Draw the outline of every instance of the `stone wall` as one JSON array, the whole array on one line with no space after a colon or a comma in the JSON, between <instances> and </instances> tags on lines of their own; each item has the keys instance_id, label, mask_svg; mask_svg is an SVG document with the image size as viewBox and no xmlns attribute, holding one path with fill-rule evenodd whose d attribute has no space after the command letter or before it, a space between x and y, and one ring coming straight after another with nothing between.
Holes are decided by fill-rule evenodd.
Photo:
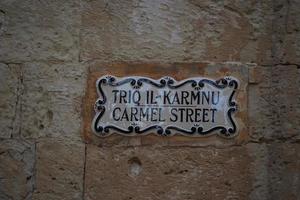
<instances>
[{"instance_id":1,"label":"stone wall","mask_svg":"<svg viewBox=\"0 0 300 200\"><path fill-rule=\"evenodd\" d=\"M300 199L300 4L299 0L258 1L168 0L137 0L131 1L107 0L18 0L0 0L0 199L6 200L31 199L110 199L114 200L169 199L249 199L258 200L281 199L288 200ZM157 140L147 143L140 143L138 138L129 138L120 137L108 145L85 143L82 137L82 108L90 66L99 64L132 63L191 63L198 62L221 63L251 63L257 67L249 75L248 96L248 138L241 143L229 145L201 143L197 145L183 143L179 145L168 145Z\"/></svg>"}]
</instances>

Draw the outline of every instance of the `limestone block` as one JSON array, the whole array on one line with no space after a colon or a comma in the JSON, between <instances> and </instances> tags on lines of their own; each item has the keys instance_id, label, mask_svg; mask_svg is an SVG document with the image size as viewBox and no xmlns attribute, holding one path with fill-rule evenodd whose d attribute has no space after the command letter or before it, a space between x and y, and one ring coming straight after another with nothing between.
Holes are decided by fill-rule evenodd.
<instances>
[{"instance_id":1,"label":"limestone block","mask_svg":"<svg viewBox=\"0 0 300 200\"><path fill-rule=\"evenodd\" d=\"M285 49L286 52L284 52L286 57L285 62L297 64L299 67L300 61L300 14L299 12L300 2L296 0L291 0L293 1L290 1L288 16L287 27L287 35Z\"/></svg>"},{"instance_id":2,"label":"limestone block","mask_svg":"<svg viewBox=\"0 0 300 200\"><path fill-rule=\"evenodd\" d=\"M249 86L249 124L251 137L255 140L278 140L282 139L284 140L289 139L293 141L299 140L300 134L299 132L300 128L300 123L298 119L300 118L300 91L299 87L300 79L300 72L296 65L290 65L288 66L279 66L262 68L261 71L263 79L258 85Z\"/></svg>"},{"instance_id":3,"label":"limestone block","mask_svg":"<svg viewBox=\"0 0 300 200\"><path fill-rule=\"evenodd\" d=\"M18 135L20 130L19 128L20 124L20 109L22 89L22 84L21 82L22 74L20 65L9 64L9 65L1 63L0 66L0 138L9 138Z\"/></svg>"},{"instance_id":4,"label":"limestone block","mask_svg":"<svg viewBox=\"0 0 300 200\"><path fill-rule=\"evenodd\" d=\"M76 140L80 140L80 126L81 120L80 116L81 110L81 99L83 95L83 89L85 86L85 82L86 72L84 66L77 63L58 63L54 64L48 63L26 63L24 66L24 90L22 112L22 117L23 121L22 126L22 136L29 138L35 138L48 136L55 137L65 137L72 138Z\"/></svg>"},{"instance_id":5,"label":"limestone block","mask_svg":"<svg viewBox=\"0 0 300 200\"><path fill-rule=\"evenodd\" d=\"M0 60L7 62L17 62L35 60L71 60L78 59L79 47L80 13L80 0L54 1L37 1L33 0L27 1L18 1L4 0L0 2L1 14L2 12L1 21L2 21L0 29Z\"/></svg>"},{"instance_id":6,"label":"limestone block","mask_svg":"<svg viewBox=\"0 0 300 200\"><path fill-rule=\"evenodd\" d=\"M246 199L251 192L252 176L250 168L252 160L245 147L234 147L222 149L218 149L213 147L199 148L183 147L179 148L169 147L160 148L153 146L148 146L129 148L116 147L110 148L100 148L91 144L87 146L87 160L85 182L85 200L98 199L130 199L134 200L155 199L172 199L176 200L189 199Z\"/></svg>"},{"instance_id":7,"label":"limestone block","mask_svg":"<svg viewBox=\"0 0 300 200\"><path fill-rule=\"evenodd\" d=\"M236 61L262 63L271 63L271 34L273 10L272 5L272 1L259 1L255 2L235 1L222 1L218 2L206 1L129 1L121 2L117 0L109 1L100 0L102 1L89 1L83 2L82 23L82 29L80 41L82 49L80 55L81 60L87 60L98 59L102 61L162 61L166 62L201 61L214 61L218 62L229 61Z\"/></svg>"},{"instance_id":8,"label":"limestone block","mask_svg":"<svg viewBox=\"0 0 300 200\"><path fill-rule=\"evenodd\" d=\"M300 147L299 143L284 143L256 144L252 143L247 145L248 152L252 160L250 166L252 173L252 177L253 181L252 186L253 189L247 199L258 200L276 199L281 200L291 200L300 198L300 194L299 190L300 186L300 165L299 161L300 155Z\"/></svg>"},{"instance_id":9,"label":"limestone block","mask_svg":"<svg viewBox=\"0 0 300 200\"><path fill-rule=\"evenodd\" d=\"M282 63L295 64L300 65L300 33L299 35L300 27L300 16L299 12L300 2L296 0L292 0L290 1L278 1L274 2L274 18L273 41L274 63L278 64Z\"/></svg>"},{"instance_id":10,"label":"limestone block","mask_svg":"<svg viewBox=\"0 0 300 200\"><path fill-rule=\"evenodd\" d=\"M68 199L73 200L78 199L82 199L82 193L84 162L85 149L84 144L76 142L64 140L54 139L39 139L37 143L37 150L36 173L36 183L33 198L35 200L50 199L48 200L61 199Z\"/></svg>"},{"instance_id":11,"label":"limestone block","mask_svg":"<svg viewBox=\"0 0 300 200\"><path fill-rule=\"evenodd\" d=\"M275 143L265 144L250 143L246 145L220 149L212 147L201 148L183 147L178 148L170 147L145 146L141 147L126 148L118 147L109 148L103 147L100 148L91 144L87 146L87 160L85 182L85 199L133 199L176 199L249 199L256 200L279 199L298 199L300 195L299 190L300 185L299 176L300 172L299 159L299 152L300 145L297 143Z\"/></svg>"},{"instance_id":12,"label":"limestone block","mask_svg":"<svg viewBox=\"0 0 300 200\"><path fill-rule=\"evenodd\" d=\"M34 142L21 140L6 139L2 139L0 142L0 200L12 200L31 199L34 187L34 179L35 151L35 146Z\"/></svg>"}]
</instances>

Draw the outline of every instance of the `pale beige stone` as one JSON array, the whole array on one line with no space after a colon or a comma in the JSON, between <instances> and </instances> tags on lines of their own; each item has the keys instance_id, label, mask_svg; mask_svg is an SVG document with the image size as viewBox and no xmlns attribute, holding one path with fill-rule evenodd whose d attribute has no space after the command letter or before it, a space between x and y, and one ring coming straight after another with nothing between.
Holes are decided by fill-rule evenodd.
<instances>
[{"instance_id":1,"label":"pale beige stone","mask_svg":"<svg viewBox=\"0 0 300 200\"><path fill-rule=\"evenodd\" d=\"M36 178L35 189L33 199L36 200L40 199L41 200L47 199L52 200L56 199L58 200L63 199L67 200L68 199L73 200L78 199L82 199L83 185L83 180L85 153L85 146L84 144L67 140L57 139L41 139L37 141Z\"/></svg>"},{"instance_id":2,"label":"pale beige stone","mask_svg":"<svg viewBox=\"0 0 300 200\"><path fill-rule=\"evenodd\" d=\"M256 65L252 65L254 66L249 66L248 71L249 75L247 76L249 77L248 80L249 84L257 84L261 82L263 78L262 75L261 68Z\"/></svg>"},{"instance_id":3,"label":"pale beige stone","mask_svg":"<svg viewBox=\"0 0 300 200\"><path fill-rule=\"evenodd\" d=\"M146 199L245 199L257 200L278 199L297 199L299 196L299 191L300 181L299 176L300 172L299 159L299 144L274 143L270 144L257 144L253 143L242 146L220 149L210 147L200 148L183 147L179 148L166 147L162 148L152 146L127 148L113 147L115 148L102 148L92 145L88 145L87 152L87 160L85 182L85 199L137 199L141 200Z\"/></svg>"},{"instance_id":4,"label":"pale beige stone","mask_svg":"<svg viewBox=\"0 0 300 200\"><path fill-rule=\"evenodd\" d=\"M21 110L20 110L22 90L22 82L21 84L22 75L21 66L13 64L6 64L0 63L0 138L10 138L13 136L19 135L20 129L20 114Z\"/></svg>"},{"instance_id":5,"label":"pale beige stone","mask_svg":"<svg viewBox=\"0 0 300 200\"><path fill-rule=\"evenodd\" d=\"M30 199L34 188L35 170L35 143L31 141L20 140L12 139L2 139L0 142L0 200L13 200Z\"/></svg>"},{"instance_id":6,"label":"pale beige stone","mask_svg":"<svg viewBox=\"0 0 300 200\"><path fill-rule=\"evenodd\" d=\"M189 200L208 199L292 200L300 199L299 155L300 127L300 23L299 0L254 1L236 0L221 1L201 0L162 0L125 0L39 0L0 0L0 194L0 200L37 199L94 199L115 200L136 199L140 200L171 199ZM80 136L83 105L93 109L93 103L81 104L86 87L86 66L103 67L103 73L119 73L123 75L131 75L135 72L134 63L159 65L168 63L172 68L156 70L155 77L175 72L178 78L202 74L201 69L192 67L192 71L178 68L174 63L183 62L187 65L197 62L212 63L204 72L213 76L218 71L218 64L229 61L258 64L254 71L237 67L235 62L222 70L221 75L242 74L249 82L241 109L248 110L243 117L248 119L249 131L237 140L227 140L218 138L200 139L145 137L138 138L112 137L88 145L87 152ZM129 67L123 68L116 72L111 63L128 63ZM155 75L148 67L140 67L148 75ZM35 140L39 143L36 149Z\"/></svg>"},{"instance_id":7,"label":"pale beige stone","mask_svg":"<svg viewBox=\"0 0 300 200\"><path fill-rule=\"evenodd\" d=\"M77 63L55 63L57 64L34 62L36 63L26 63L24 66L24 78L23 82L24 88L22 112L22 117L23 121L22 126L22 136L28 138L35 138L48 136L57 137L63 137L72 138L80 141L81 107L83 92L85 85L86 71L84 65L80 65Z\"/></svg>"},{"instance_id":8,"label":"pale beige stone","mask_svg":"<svg viewBox=\"0 0 300 200\"><path fill-rule=\"evenodd\" d=\"M102 148L92 145L88 145L87 152L87 160L85 182L85 200L98 199L135 199L139 200L150 199L176 199L180 200L185 199L247 199L251 191L252 183L252 174L250 170L252 160L249 156L245 147L235 147L223 149L218 149L210 147L204 148L171 148L173 147L158 148L153 146L129 148Z\"/></svg>"},{"instance_id":9,"label":"pale beige stone","mask_svg":"<svg viewBox=\"0 0 300 200\"><path fill-rule=\"evenodd\" d=\"M295 65L283 66L278 66L261 68L261 71L263 79L258 85L249 85L249 118L250 134L252 138L257 141L264 140L290 140L295 141L299 140L300 134L299 132L300 128L300 123L298 119L300 118L300 91L299 87L300 77L299 69Z\"/></svg>"},{"instance_id":10,"label":"pale beige stone","mask_svg":"<svg viewBox=\"0 0 300 200\"><path fill-rule=\"evenodd\" d=\"M274 199L279 200L291 200L298 199L300 194L299 187L300 189L300 164L299 160L300 156L300 147L299 143L282 143L260 144L255 144L254 143L246 145L248 152L253 161L248 165L251 169L252 177L253 181L252 186L253 189L247 199L256 200Z\"/></svg>"},{"instance_id":11,"label":"pale beige stone","mask_svg":"<svg viewBox=\"0 0 300 200\"><path fill-rule=\"evenodd\" d=\"M1 12L4 17L1 17L3 22L0 28L0 61L11 62L19 62L37 60L78 60L79 46L80 14L80 0L49 1L37 1L33 0L27 1L22 1L2 0L0 3Z\"/></svg>"},{"instance_id":12,"label":"pale beige stone","mask_svg":"<svg viewBox=\"0 0 300 200\"><path fill-rule=\"evenodd\" d=\"M273 36L273 63L278 64L295 64L299 65L300 61L300 16L299 11L300 3L298 0L284 1L279 1L274 2L274 17L273 22L274 26L272 34Z\"/></svg>"},{"instance_id":13,"label":"pale beige stone","mask_svg":"<svg viewBox=\"0 0 300 200\"><path fill-rule=\"evenodd\" d=\"M81 48L80 58L85 61L97 59L103 61L153 61L162 62L215 61L219 62L228 61L256 62L257 63L271 63L271 34L273 10L271 1L248 2L242 1L222 1L218 2L206 1L129 1L121 2L116 0L110 1L85 1L83 4L82 21Z\"/></svg>"}]
</instances>

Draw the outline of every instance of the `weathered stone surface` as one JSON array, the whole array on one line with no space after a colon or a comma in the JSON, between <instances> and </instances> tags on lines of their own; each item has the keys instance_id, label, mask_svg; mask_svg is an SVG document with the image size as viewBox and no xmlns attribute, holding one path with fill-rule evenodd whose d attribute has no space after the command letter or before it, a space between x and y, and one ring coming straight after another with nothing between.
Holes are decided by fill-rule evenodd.
<instances>
[{"instance_id":1,"label":"weathered stone surface","mask_svg":"<svg viewBox=\"0 0 300 200\"><path fill-rule=\"evenodd\" d=\"M274 143L270 144L247 144L248 153L253 160L250 164L253 180L252 189L251 193L247 199L260 200L274 199L279 200L290 200L299 199L300 193L299 189L300 187L300 164L299 160L300 156L300 143Z\"/></svg>"},{"instance_id":2,"label":"weathered stone surface","mask_svg":"<svg viewBox=\"0 0 300 200\"><path fill-rule=\"evenodd\" d=\"M9 65L0 63L0 138L10 138L14 136L18 135L20 126L20 107L21 103L22 85L22 74L20 65L9 64Z\"/></svg>"},{"instance_id":3,"label":"weathered stone surface","mask_svg":"<svg viewBox=\"0 0 300 200\"><path fill-rule=\"evenodd\" d=\"M80 140L80 128L81 120L80 116L81 110L81 104L85 82L86 73L84 65L80 65L76 63L58 63L54 64L48 63L26 63L24 66L24 78L23 82L24 86L24 90L22 112L22 117L23 121L22 126L22 136L29 138L35 138L47 136L56 137L66 137Z\"/></svg>"},{"instance_id":4,"label":"weathered stone surface","mask_svg":"<svg viewBox=\"0 0 300 200\"><path fill-rule=\"evenodd\" d=\"M31 199L34 187L34 180L35 150L35 145L33 142L13 139L12 139L1 139L0 142L0 200L12 200Z\"/></svg>"},{"instance_id":5,"label":"weathered stone surface","mask_svg":"<svg viewBox=\"0 0 300 200\"><path fill-rule=\"evenodd\" d=\"M235 0L220 1L204 0L135 0L131 1L107 0L38 0L0 0L0 199L58 199L139 199L214 199L291 200L300 199L300 146L300 88L300 22L300 0L253 1ZM134 67L123 68L117 72L111 67L116 63L160 64L182 62L189 63L206 62L211 63L206 72L213 75L217 70L216 63L232 61L257 63L256 69L247 71L245 67L237 71L234 66L221 70L219 74L239 73L248 78L249 84L243 107L249 112L243 118L248 118L249 132L238 139L226 140L215 138L196 140L177 137L165 138L152 136L127 138L116 136L90 144L85 152L85 146L80 140L82 100L87 79L85 66L102 67L104 62L103 72L125 75L133 75ZM176 71L176 76L180 78L203 73L197 67L190 72L184 68L180 70L175 67L156 70L155 74L148 68L141 68L144 74L156 76ZM39 141L37 147L32 139ZM94 102L88 104L92 108Z\"/></svg>"},{"instance_id":6,"label":"weathered stone surface","mask_svg":"<svg viewBox=\"0 0 300 200\"><path fill-rule=\"evenodd\" d=\"M223 149L218 149L210 147L204 148L192 148L188 147L180 148L139 147L131 148L102 148L92 145L88 145L87 152L87 160L85 182L85 199L194 199L249 199L256 200L279 199L297 199L299 196L300 179L299 178L300 170L299 161L299 143L290 144L286 143L260 144L253 143L242 146Z\"/></svg>"},{"instance_id":7,"label":"weathered stone surface","mask_svg":"<svg viewBox=\"0 0 300 200\"><path fill-rule=\"evenodd\" d=\"M37 142L37 150L36 173L36 181L35 190L33 195L33 199L36 200L40 199L41 200L47 199L52 200L56 199L58 200L63 199L67 200L68 199L73 200L78 199L82 199L82 192L84 165L85 148L84 144L67 140L51 139L39 139Z\"/></svg>"},{"instance_id":8,"label":"weathered stone surface","mask_svg":"<svg viewBox=\"0 0 300 200\"><path fill-rule=\"evenodd\" d=\"M262 140L281 140L279 139L288 140L286 139L295 140L299 140L300 136L300 121L298 120L300 117L300 91L299 87L300 79L300 72L296 65L290 65L288 66L280 66L261 68L261 71L263 79L258 85L249 85L249 116L250 134L252 138L257 141Z\"/></svg>"},{"instance_id":9,"label":"weathered stone surface","mask_svg":"<svg viewBox=\"0 0 300 200\"><path fill-rule=\"evenodd\" d=\"M250 169L252 160L249 156L245 147L234 147L226 149L217 149L212 147L202 148L192 148L188 147L184 148L158 148L154 146L130 148L102 148L92 145L88 145L87 150L87 160L85 182L85 200L98 199L136 199L140 200L147 199L219 199L247 199L251 191L251 187L252 181Z\"/></svg>"},{"instance_id":10,"label":"weathered stone surface","mask_svg":"<svg viewBox=\"0 0 300 200\"><path fill-rule=\"evenodd\" d=\"M271 63L271 37L273 9L272 5L272 1L258 1L254 2L236 1L221 1L217 2L207 1L130 1L122 2L116 0L112 1L87 1L83 3L81 45L81 51L80 56L82 60L98 59L102 61L161 61L168 62L197 61L239 61L246 62L267 63Z\"/></svg>"},{"instance_id":11,"label":"weathered stone surface","mask_svg":"<svg viewBox=\"0 0 300 200\"><path fill-rule=\"evenodd\" d=\"M274 63L278 64L283 63L296 64L300 65L300 12L299 14L300 1L296 0L292 0L288 1L279 0L274 2L274 18L273 22L274 26L273 33L273 55Z\"/></svg>"},{"instance_id":12,"label":"weathered stone surface","mask_svg":"<svg viewBox=\"0 0 300 200\"><path fill-rule=\"evenodd\" d=\"M0 19L0 60L7 62L15 62L35 60L71 60L78 59L79 48L80 12L80 0L54 1L37 1L33 0L27 1L20 1L2 0L0 3L1 14Z\"/></svg>"}]
</instances>

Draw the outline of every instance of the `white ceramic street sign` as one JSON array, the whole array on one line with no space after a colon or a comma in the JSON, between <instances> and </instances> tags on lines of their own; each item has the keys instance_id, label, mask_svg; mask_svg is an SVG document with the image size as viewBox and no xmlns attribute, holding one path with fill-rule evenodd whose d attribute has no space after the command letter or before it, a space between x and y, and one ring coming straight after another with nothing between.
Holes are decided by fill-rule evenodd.
<instances>
[{"instance_id":1,"label":"white ceramic street sign","mask_svg":"<svg viewBox=\"0 0 300 200\"><path fill-rule=\"evenodd\" d=\"M93 120L92 127L95 134L99 136L107 136L113 133L121 134L127 136L145 135L150 133L154 133L160 135L169 135L180 134L186 136L205 136L215 134L227 137L231 137L237 135L237 127L234 118L234 114L237 109L237 104L234 99L238 86L238 80L233 77L226 77L216 80L203 77L196 77L183 80L177 81L170 77L164 77L157 80L145 77L133 76L120 78L108 75L98 78L96 85L98 94L98 98L95 104L95 116Z\"/></svg>"}]
</instances>

